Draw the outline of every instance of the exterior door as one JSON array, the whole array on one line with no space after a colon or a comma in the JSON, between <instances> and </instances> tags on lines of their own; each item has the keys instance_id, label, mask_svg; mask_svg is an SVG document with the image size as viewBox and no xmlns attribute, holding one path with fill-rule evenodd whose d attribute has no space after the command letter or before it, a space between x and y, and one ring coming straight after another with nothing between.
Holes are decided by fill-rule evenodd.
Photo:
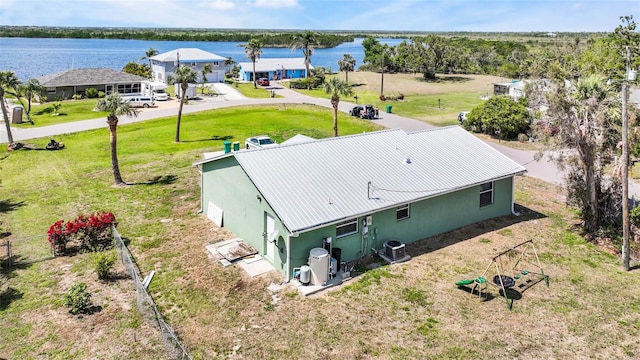
<instances>
[{"instance_id":1,"label":"exterior door","mask_svg":"<svg viewBox=\"0 0 640 360\"><path fill-rule=\"evenodd\" d=\"M274 261L276 244L278 237L278 233L275 228L275 221L274 217L270 214L266 214L266 257L273 262Z\"/></svg>"}]
</instances>

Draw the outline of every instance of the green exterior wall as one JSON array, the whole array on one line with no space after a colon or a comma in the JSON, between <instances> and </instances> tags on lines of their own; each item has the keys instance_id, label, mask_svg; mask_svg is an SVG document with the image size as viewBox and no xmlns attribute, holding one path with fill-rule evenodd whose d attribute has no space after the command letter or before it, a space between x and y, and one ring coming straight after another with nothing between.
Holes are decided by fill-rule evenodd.
<instances>
[{"instance_id":1,"label":"green exterior wall","mask_svg":"<svg viewBox=\"0 0 640 360\"><path fill-rule=\"evenodd\" d=\"M275 219L275 229L279 231L277 242L278 247L275 251L274 258L272 262L275 268L279 269L282 273L286 273L287 244L288 233L274 212L265 199L258 200L259 192L233 156L203 164L202 189L202 210L206 214L209 201L213 202L218 207L223 209L223 226L255 248L263 256L267 255L267 244L265 213L273 215Z\"/></svg>"},{"instance_id":2,"label":"green exterior wall","mask_svg":"<svg viewBox=\"0 0 640 360\"><path fill-rule=\"evenodd\" d=\"M372 220L366 236L362 235L363 225L367 215L358 218L358 232L341 238L336 238L335 224L306 232L291 237L265 200L259 201L256 197L260 194L233 157L219 160L203 164L202 191L202 208L206 213L209 200L224 211L223 226L258 250L264 257L267 244L266 236L265 213L274 215L276 228L279 232L278 248L273 263L289 280L293 268L299 267L307 263L310 250L316 247L322 247L324 238L332 237L332 247L341 249L341 261L351 261L371 253L371 248L382 249L384 241L397 240L406 244L487 219L510 214L512 209L512 190L513 178L500 179L494 183L493 204L480 207L480 185L410 204L410 218L397 221L395 208L370 214ZM291 258L287 266L287 253Z\"/></svg>"},{"instance_id":3,"label":"green exterior wall","mask_svg":"<svg viewBox=\"0 0 640 360\"><path fill-rule=\"evenodd\" d=\"M322 247L324 237L332 237L332 247L341 249L341 261L351 261L371 253L371 248L382 249L384 242L391 240L397 240L406 244L484 220L510 214L512 209L512 189L513 177L494 182L494 202L490 205L479 207L480 186L470 188L417 202L410 205L410 218L396 221L396 209L390 209L371 214L372 219L367 236L363 237L362 232L365 216L359 218L358 232L344 237L336 238L335 225L307 232L291 238L291 267L298 267L307 263L310 249L317 247Z\"/></svg>"}]
</instances>

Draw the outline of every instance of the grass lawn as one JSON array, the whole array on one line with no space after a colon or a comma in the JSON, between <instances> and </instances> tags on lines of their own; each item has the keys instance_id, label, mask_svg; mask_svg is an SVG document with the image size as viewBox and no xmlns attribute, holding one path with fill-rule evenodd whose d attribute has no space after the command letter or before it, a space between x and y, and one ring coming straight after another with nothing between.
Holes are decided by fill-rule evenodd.
<instances>
[{"instance_id":1,"label":"grass lawn","mask_svg":"<svg viewBox=\"0 0 640 360\"><path fill-rule=\"evenodd\" d=\"M384 74L384 93L387 98L396 98L402 94L405 98L401 100L392 100L380 101L380 94L381 74L369 72L349 72L349 82L352 86L353 95L348 97L342 97L340 101L355 102L356 95L358 104L372 104L384 112L387 106L391 106L391 111L399 115L424 121L437 126L442 126L458 124L457 116L459 112L470 110L482 102L482 98L494 91L491 83L501 81L499 77L468 75L460 76L440 75L437 80L429 82L422 79L421 75L401 74ZM303 90L298 88L298 92L311 96L330 99L330 94L325 94L324 89ZM340 79L344 80L344 74L336 74Z\"/></svg>"},{"instance_id":2,"label":"grass lawn","mask_svg":"<svg viewBox=\"0 0 640 360\"><path fill-rule=\"evenodd\" d=\"M121 171L125 180L131 184L125 188L114 187L110 165L108 129L101 129L58 137L67 147L60 151L18 151L7 154L0 163L3 171L2 188L12 190L1 194L0 221L2 229L13 233L12 239L41 235L32 239L18 241L14 247L16 265L8 274L9 288L0 299L0 325L3 329L0 336L0 358L31 358L36 354L44 358L156 359L164 357L159 335L137 315L131 282L121 272L114 281L98 282L86 255L50 259L45 233L51 224L59 219L72 220L76 215L102 210L116 213L121 233L131 241L131 248L145 273L162 261L169 266L154 281L152 289L171 318L169 299L182 297L189 289L173 285L185 274L179 263L196 263L182 258L183 246L191 243L180 239L185 236L208 242L220 239L207 221L197 214L199 197L198 172L191 164L202 159L202 152L222 150L224 140L243 141L258 129L280 142L298 133L320 138L333 135L331 110L310 106L287 106L282 105L223 109L182 116L182 143L174 143L175 117L118 126L118 147ZM70 315L62 305L63 294L77 281L87 282L95 303L103 308L101 312L79 319ZM358 133L377 129L372 123L344 115L340 120L342 134ZM48 138L33 141L44 144Z\"/></svg>"},{"instance_id":3,"label":"grass lawn","mask_svg":"<svg viewBox=\"0 0 640 360\"><path fill-rule=\"evenodd\" d=\"M23 124L12 124L12 126L23 128L27 128L35 126L44 126L71 122L81 120L93 119L102 117L106 118L106 112L102 112L94 111L98 99L84 99L80 100L68 100L57 102L49 102L41 104L32 104L30 115L35 124L27 123L26 112L23 116ZM53 104L60 103L61 105L57 115L54 115L54 109Z\"/></svg>"},{"instance_id":4,"label":"grass lawn","mask_svg":"<svg viewBox=\"0 0 640 360\"><path fill-rule=\"evenodd\" d=\"M54 221L98 210L113 211L144 275L156 271L150 290L163 314L196 359L259 358L269 359L338 358L360 359L543 358L640 358L640 299L636 296L640 281L634 272L622 272L617 256L589 243L573 230L576 224L574 213L566 208L560 189L528 177L516 178L516 210L522 214L490 220L407 245L412 261L389 266L372 257L364 263L378 266L329 291L305 298L288 285L274 295L266 286L283 281L276 273L249 279L237 266L224 267L207 256L205 245L234 237L199 214L199 173L191 164L202 158L202 152L221 150L224 140L241 141L259 129L279 142L299 132L317 138L331 136L331 109L285 105L221 109L183 116L182 143L173 143L175 117L118 126L120 167L128 187L112 187L107 129L102 129L59 137L68 146L62 151L15 151L1 160L3 193L0 219L4 230L13 232L12 239L43 234ZM0 357L13 359L32 358L160 359L165 356L157 332L136 313L133 288L120 268L114 280L99 283L86 255L43 259L48 247L44 236L18 242L14 251L18 265L9 272L9 288L0 299ZM524 292L510 312L494 287L487 302L453 285L459 280L479 276L496 254L529 238L534 240L546 274L551 275L551 287L539 284ZM77 281L86 281L101 312L79 318L70 315L62 304L62 295ZM371 124L345 115L340 118L341 134L375 130Z\"/></svg>"},{"instance_id":5,"label":"grass lawn","mask_svg":"<svg viewBox=\"0 0 640 360\"><path fill-rule=\"evenodd\" d=\"M240 93L249 98L270 98L271 96L270 90L266 87L259 86L256 88L254 88L253 83L237 83L233 85ZM283 97L276 93L275 97Z\"/></svg>"}]
</instances>

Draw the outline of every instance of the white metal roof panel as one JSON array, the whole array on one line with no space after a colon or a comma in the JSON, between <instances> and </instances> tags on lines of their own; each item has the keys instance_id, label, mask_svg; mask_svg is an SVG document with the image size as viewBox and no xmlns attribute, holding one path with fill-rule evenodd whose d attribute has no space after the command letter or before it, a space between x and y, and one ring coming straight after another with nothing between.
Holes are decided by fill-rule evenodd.
<instances>
[{"instance_id":1,"label":"white metal roof panel","mask_svg":"<svg viewBox=\"0 0 640 360\"><path fill-rule=\"evenodd\" d=\"M184 62L197 62L220 61L224 61L227 59L217 54L212 53L196 48L179 48L160 54L151 57L152 60L163 62L177 62L179 56L179 61Z\"/></svg>"},{"instance_id":2,"label":"white metal roof panel","mask_svg":"<svg viewBox=\"0 0 640 360\"><path fill-rule=\"evenodd\" d=\"M526 169L459 127L449 127L410 133L395 129L320 140L251 151L242 151L233 154L266 200L291 232L301 232L319 225L331 223L425 198L447 193L489 181L523 173Z\"/></svg>"}]
</instances>

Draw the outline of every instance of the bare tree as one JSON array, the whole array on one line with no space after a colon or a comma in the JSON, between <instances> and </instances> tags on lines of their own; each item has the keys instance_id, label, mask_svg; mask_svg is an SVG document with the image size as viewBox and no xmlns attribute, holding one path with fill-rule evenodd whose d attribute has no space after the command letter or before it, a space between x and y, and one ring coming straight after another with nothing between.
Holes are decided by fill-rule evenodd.
<instances>
[{"instance_id":1,"label":"bare tree","mask_svg":"<svg viewBox=\"0 0 640 360\"><path fill-rule=\"evenodd\" d=\"M612 162L620 137L620 105L615 89L599 74L580 79L574 84L563 83L557 85L555 91L548 96L550 108L548 113L552 122L558 127L557 135L548 138L553 161L561 167L567 169L567 202L580 208L580 215L584 223L584 228L587 233L593 233L601 227L601 211L600 207L603 193L606 192L604 177L605 168Z\"/></svg>"}]
</instances>

